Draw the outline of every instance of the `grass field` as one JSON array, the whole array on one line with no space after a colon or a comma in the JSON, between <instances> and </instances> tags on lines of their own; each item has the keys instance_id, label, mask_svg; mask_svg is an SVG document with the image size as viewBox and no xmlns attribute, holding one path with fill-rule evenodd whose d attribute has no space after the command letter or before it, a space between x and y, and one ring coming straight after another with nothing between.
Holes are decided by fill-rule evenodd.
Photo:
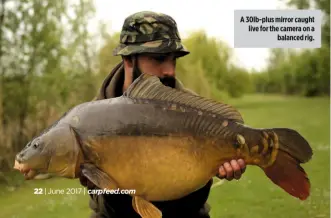
<instances>
[{"instance_id":1,"label":"grass field","mask_svg":"<svg viewBox=\"0 0 331 218\"><path fill-rule=\"evenodd\" d=\"M288 127L299 131L312 145L314 152L313 160L303 166L308 174L312 184L311 195L306 201L301 201L289 195L272 183L258 167L248 167L246 172L240 181L225 182L221 185L212 189L209 200L212 209L211 214L212 218L292 218L317 218L330 217L330 101L326 98L320 98L308 99L293 97L269 96L253 95L240 100L231 100L231 104L238 108L248 125L259 128L266 127ZM38 195L34 194L35 188L62 189L66 192L68 188L80 188L78 181L62 179L56 179L40 181L22 181L22 176L16 173L9 176L17 185L16 187L0 186L0 217L13 218L52 217L62 217L81 218L89 216L88 197L82 193L78 194Z\"/></svg>"}]
</instances>

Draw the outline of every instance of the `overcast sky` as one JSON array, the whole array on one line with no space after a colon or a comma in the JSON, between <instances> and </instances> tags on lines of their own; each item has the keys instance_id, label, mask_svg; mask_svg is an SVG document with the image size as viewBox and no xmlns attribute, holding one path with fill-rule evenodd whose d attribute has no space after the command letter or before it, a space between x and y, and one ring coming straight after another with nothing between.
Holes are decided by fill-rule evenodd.
<instances>
[{"instance_id":1,"label":"overcast sky","mask_svg":"<svg viewBox=\"0 0 331 218\"><path fill-rule=\"evenodd\" d=\"M208 35L216 37L226 42L230 47L234 47L234 33L233 22L234 10L239 9L277 9L284 8L284 4L279 0L164 0L127 0L123 1L117 0L95 0L96 10L96 18L107 22L110 26L110 31L120 31L122 27L124 19L129 15L138 11L148 10L165 13L171 16L176 20L181 36L184 37L188 32L200 29L204 29ZM264 67L268 52L268 48L235 48L236 63L242 67L260 69Z\"/></svg>"}]
</instances>

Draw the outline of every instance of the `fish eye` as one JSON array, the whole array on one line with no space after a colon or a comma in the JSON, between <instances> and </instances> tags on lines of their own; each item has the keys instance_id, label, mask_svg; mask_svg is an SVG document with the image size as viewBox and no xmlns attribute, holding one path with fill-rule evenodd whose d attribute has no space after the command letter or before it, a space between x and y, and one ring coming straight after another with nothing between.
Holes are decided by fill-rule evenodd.
<instances>
[{"instance_id":1,"label":"fish eye","mask_svg":"<svg viewBox=\"0 0 331 218\"><path fill-rule=\"evenodd\" d=\"M37 142L33 144L33 146L34 148L38 148L39 147L39 143Z\"/></svg>"},{"instance_id":2,"label":"fish eye","mask_svg":"<svg viewBox=\"0 0 331 218\"><path fill-rule=\"evenodd\" d=\"M239 147L240 149L240 145L237 141L233 143L234 148L238 149Z\"/></svg>"},{"instance_id":3,"label":"fish eye","mask_svg":"<svg viewBox=\"0 0 331 218\"><path fill-rule=\"evenodd\" d=\"M37 139L36 140L32 142L30 146L32 145L34 149L35 147L35 149L38 148L40 145L40 139L39 138Z\"/></svg>"}]
</instances>

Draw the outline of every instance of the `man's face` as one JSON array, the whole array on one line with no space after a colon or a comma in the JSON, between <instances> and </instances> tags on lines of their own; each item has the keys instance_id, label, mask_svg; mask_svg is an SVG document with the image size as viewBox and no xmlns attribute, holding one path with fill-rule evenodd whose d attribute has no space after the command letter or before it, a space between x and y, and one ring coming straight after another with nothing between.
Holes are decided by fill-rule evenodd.
<instances>
[{"instance_id":1,"label":"man's face","mask_svg":"<svg viewBox=\"0 0 331 218\"><path fill-rule=\"evenodd\" d=\"M144 73L151 74L159 77L161 82L165 85L174 88L176 83L175 76L176 61L177 57L173 53L170 53L166 54L143 54L138 56L138 66L140 71Z\"/></svg>"},{"instance_id":2,"label":"man's face","mask_svg":"<svg viewBox=\"0 0 331 218\"><path fill-rule=\"evenodd\" d=\"M176 56L175 55L171 53L166 53L168 54L142 54L138 56L138 66L140 71L144 73L152 74L159 77L160 78L171 77L175 77L176 60Z\"/></svg>"}]
</instances>

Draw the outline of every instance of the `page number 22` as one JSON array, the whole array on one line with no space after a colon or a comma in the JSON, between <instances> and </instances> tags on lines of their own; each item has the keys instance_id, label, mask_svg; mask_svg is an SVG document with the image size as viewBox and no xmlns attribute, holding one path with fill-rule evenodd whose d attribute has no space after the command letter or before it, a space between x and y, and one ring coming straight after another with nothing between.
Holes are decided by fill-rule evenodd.
<instances>
[{"instance_id":1,"label":"page number 22","mask_svg":"<svg viewBox=\"0 0 331 218\"><path fill-rule=\"evenodd\" d=\"M43 189L41 188L34 188L34 194L43 194Z\"/></svg>"}]
</instances>

